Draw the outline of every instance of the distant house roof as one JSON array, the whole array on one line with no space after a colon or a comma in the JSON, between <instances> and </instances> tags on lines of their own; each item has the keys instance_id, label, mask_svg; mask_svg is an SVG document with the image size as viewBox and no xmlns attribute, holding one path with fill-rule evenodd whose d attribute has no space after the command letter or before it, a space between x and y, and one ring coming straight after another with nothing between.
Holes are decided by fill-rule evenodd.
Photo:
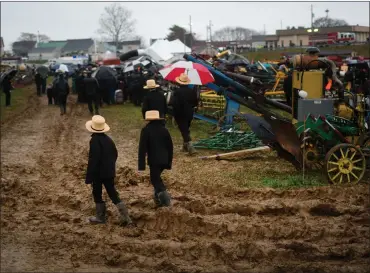
<instances>
[{"instance_id":1,"label":"distant house roof","mask_svg":"<svg viewBox=\"0 0 370 273\"><path fill-rule=\"evenodd\" d=\"M124 41L118 42L118 46L119 48L125 45L140 45L141 43L141 41L139 40L132 40L128 41ZM117 44L113 41L107 43L110 45L116 46L115 45Z\"/></svg>"},{"instance_id":2,"label":"distant house roof","mask_svg":"<svg viewBox=\"0 0 370 273\"><path fill-rule=\"evenodd\" d=\"M37 44L37 47L40 48L60 48L64 47L67 43L67 41L50 41L46 43L41 43Z\"/></svg>"},{"instance_id":3,"label":"distant house roof","mask_svg":"<svg viewBox=\"0 0 370 273\"><path fill-rule=\"evenodd\" d=\"M62 49L63 52L83 51L87 51L93 44L94 46L94 41L91 39L73 39L67 41L65 45Z\"/></svg>"},{"instance_id":4,"label":"distant house roof","mask_svg":"<svg viewBox=\"0 0 370 273\"><path fill-rule=\"evenodd\" d=\"M46 47L42 48L38 47L36 48L30 49L32 50L28 52L31 53L40 54L45 53L50 53L57 49L56 47Z\"/></svg>"}]
</instances>

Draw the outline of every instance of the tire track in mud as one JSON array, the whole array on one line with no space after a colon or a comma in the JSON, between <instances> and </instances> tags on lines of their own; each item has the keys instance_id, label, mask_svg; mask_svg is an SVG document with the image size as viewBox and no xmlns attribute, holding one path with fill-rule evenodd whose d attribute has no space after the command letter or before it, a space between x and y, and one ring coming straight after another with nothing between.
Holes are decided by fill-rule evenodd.
<instances>
[{"instance_id":1,"label":"tire track in mud","mask_svg":"<svg viewBox=\"0 0 370 273\"><path fill-rule=\"evenodd\" d=\"M175 181L169 181L169 190L173 198L173 208L154 209L148 177L137 177L133 169L126 166L118 166L117 177L117 188L138 226L135 230L123 228L115 224L117 213L112 204L108 202L108 224L104 226L90 226L85 220L94 211L90 188L84 184L89 136L84 127L85 121L90 117L85 105L75 104L75 97L69 96L67 116L59 116L58 109L43 106L34 117L34 123L39 125L32 133L40 138L39 149L30 156L35 162L12 162L16 157L10 153L5 156L6 172L2 185L2 230L2 253L2 268L22 271L36 269L45 271L54 270L86 271L98 268L102 271L136 270L142 272L344 272L366 272L370 252L367 245L369 238L369 218L367 185L358 185L354 187L328 187L283 191L264 189L254 189L242 191L213 191L208 194L202 194L195 187L192 191ZM20 133L20 129L10 133L10 137ZM16 246L24 252L20 253L13 250ZM32 150L33 144L27 143L28 148ZM28 120L19 125L27 125ZM23 261L27 259L27 267Z\"/></svg>"}]
</instances>

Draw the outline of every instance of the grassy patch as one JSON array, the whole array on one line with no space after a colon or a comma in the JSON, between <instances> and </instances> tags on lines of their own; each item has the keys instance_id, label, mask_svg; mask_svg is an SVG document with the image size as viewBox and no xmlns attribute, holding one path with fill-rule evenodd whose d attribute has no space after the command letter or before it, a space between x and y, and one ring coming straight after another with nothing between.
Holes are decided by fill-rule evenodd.
<instances>
[{"instance_id":1,"label":"grassy patch","mask_svg":"<svg viewBox=\"0 0 370 273\"><path fill-rule=\"evenodd\" d=\"M0 99L1 107L0 105L1 123L5 122L10 118L20 113L26 109L29 105L29 99L32 95L36 95L36 87L34 83L31 84L21 88L17 88L11 91L11 104L9 107L5 107L5 93L1 90ZM47 80L47 84L51 83L53 77L49 77Z\"/></svg>"},{"instance_id":2,"label":"grassy patch","mask_svg":"<svg viewBox=\"0 0 370 273\"><path fill-rule=\"evenodd\" d=\"M4 122L13 116L23 111L27 108L29 98L35 91L32 85L22 88L12 90L11 95L11 106L7 107L5 107L5 95L3 91L1 91L0 99L1 101L0 111L1 117L1 122Z\"/></svg>"},{"instance_id":3,"label":"grassy patch","mask_svg":"<svg viewBox=\"0 0 370 273\"><path fill-rule=\"evenodd\" d=\"M270 177L264 177L262 180L262 185L267 187L276 188L285 188L306 187L310 187L327 185L327 183L325 179L322 174L318 173L308 173L310 174L306 174L304 180L302 174L296 174L278 178Z\"/></svg>"},{"instance_id":4,"label":"grassy patch","mask_svg":"<svg viewBox=\"0 0 370 273\"><path fill-rule=\"evenodd\" d=\"M104 107L101 109L101 113L106 119L108 123L113 121L120 126L114 131L118 134L128 134L132 137L135 137L146 124L142 117L141 107L137 107L130 103L123 105L113 105L108 107ZM205 138L209 137L212 131L213 127L212 125L203 121L197 120L193 120L191 127L191 135L194 141ZM175 143L179 143L183 141L180 133L178 129L174 124L171 119L167 119L166 127L167 127Z\"/></svg>"}]
</instances>

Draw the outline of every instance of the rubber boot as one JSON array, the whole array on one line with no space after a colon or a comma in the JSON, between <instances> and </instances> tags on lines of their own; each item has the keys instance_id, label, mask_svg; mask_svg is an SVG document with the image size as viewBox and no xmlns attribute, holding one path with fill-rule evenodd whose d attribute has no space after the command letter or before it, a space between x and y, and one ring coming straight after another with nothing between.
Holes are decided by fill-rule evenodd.
<instances>
[{"instance_id":1,"label":"rubber boot","mask_svg":"<svg viewBox=\"0 0 370 273\"><path fill-rule=\"evenodd\" d=\"M193 146L191 142L188 142L187 144L187 148L189 155L193 155L193 154L197 153L197 152Z\"/></svg>"},{"instance_id":2,"label":"rubber boot","mask_svg":"<svg viewBox=\"0 0 370 273\"><path fill-rule=\"evenodd\" d=\"M116 205L120 214L120 220L121 224L125 225L129 225L133 224L133 223L128 213L128 211L124 203L122 202L121 202L117 204Z\"/></svg>"},{"instance_id":3,"label":"rubber boot","mask_svg":"<svg viewBox=\"0 0 370 273\"><path fill-rule=\"evenodd\" d=\"M160 201L158 197L158 194L154 191L153 195L153 199L154 201L156 206L160 206L161 202L160 204Z\"/></svg>"},{"instance_id":4,"label":"rubber boot","mask_svg":"<svg viewBox=\"0 0 370 273\"><path fill-rule=\"evenodd\" d=\"M184 152L188 152L188 143L183 143L182 150L180 151Z\"/></svg>"},{"instance_id":5,"label":"rubber boot","mask_svg":"<svg viewBox=\"0 0 370 273\"><path fill-rule=\"evenodd\" d=\"M164 206L169 207L171 203L171 199L169 193L167 191L163 191L158 194L158 198L160 202L160 206L162 207Z\"/></svg>"},{"instance_id":6,"label":"rubber boot","mask_svg":"<svg viewBox=\"0 0 370 273\"><path fill-rule=\"evenodd\" d=\"M96 215L95 217L91 217L89 218L89 222L92 224L104 224L106 221L106 207L105 203L96 203Z\"/></svg>"}]
</instances>

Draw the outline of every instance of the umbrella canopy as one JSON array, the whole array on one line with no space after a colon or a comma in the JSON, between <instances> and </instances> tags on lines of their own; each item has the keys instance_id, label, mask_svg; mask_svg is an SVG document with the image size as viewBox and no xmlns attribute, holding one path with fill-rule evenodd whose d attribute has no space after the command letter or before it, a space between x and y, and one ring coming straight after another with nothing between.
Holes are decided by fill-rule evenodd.
<instances>
[{"instance_id":1,"label":"umbrella canopy","mask_svg":"<svg viewBox=\"0 0 370 273\"><path fill-rule=\"evenodd\" d=\"M126 64L124 70L125 73L132 71L133 71L138 67L144 67L150 64L151 62L148 60L144 60L136 59L138 60L133 60L133 61Z\"/></svg>"},{"instance_id":2,"label":"umbrella canopy","mask_svg":"<svg viewBox=\"0 0 370 273\"><path fill-rule=\"evenodd\" d=\"M112 68L108 66L100 66L93 74L92 72L92 77L94 77L98 80L116 80L116 71Z\"/></svg>"},{"instance_id":3,"label":"umbrella canopy","mask_svg":"<svg viewBox=\"0 0 370 273\"><path fill-rule=\"evenodd\" d=\"M42 66L37 67L36 72L40 74L43 78L46 78L48 75L49 70L47 66L42 65Z\"/></svg>"},{"instance_id":4,"label":"umbrella canopy","mask_svg":"<svg viewBox=\"0 0 370 273\"><path fill-rule=\"evenodd\" d=\"M62 70L64 72L69 72L69 70L67 66L68 65L62 64L58 64L56 65L55 65L53 69L56 70Z\"/></svg>"},{"instance_id":5,"label":"umbrella canopy","mask_svg":"<svg viewBox=\"0 0 370 273\"><path fill-rule=\"evenodd\" d=\"M1 74L0 81L0 85L1 85L3 81L6 78L4 77L8 77L10 80L19 72L15 69L10 69L12 70L9 70Z\"/></svg>"},{"instance_id":6,"label":"umbrella canopy","mask_svg":"<svg viewBox=\"0 0 370 273\"><path fill-rule=\"evenodd\" d=\"M200 64L186 61L179 61L171 65L165 67L159 71L165 80L174 82L176 78L183 73L187 74L191 81L191 85L204 85L208 83L214 82L214 77L206 67Z\"/></svg>"}]
</instances>

